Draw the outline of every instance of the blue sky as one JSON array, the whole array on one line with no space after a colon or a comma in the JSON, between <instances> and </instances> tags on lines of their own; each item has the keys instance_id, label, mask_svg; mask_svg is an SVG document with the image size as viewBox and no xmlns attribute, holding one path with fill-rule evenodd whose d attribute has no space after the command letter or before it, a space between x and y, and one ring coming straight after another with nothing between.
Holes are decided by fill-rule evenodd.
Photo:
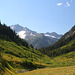
<instances>
[{"instance_id":1,"label":"blue sky","mask_svg":"<svg viewBox=\"0 0 75 75\"><path fill-rule=\"evenodd\" d=\"M12 25L19 24L24 27L27 27L32 30L35 31L43 33L48 32L56 32L60 34L64 34L65 33L72 27L73 27L74 24L75 26L75 0L0 0L0 19L2 23L4 23L9 26Z\"/></svg>"}]
</instances>

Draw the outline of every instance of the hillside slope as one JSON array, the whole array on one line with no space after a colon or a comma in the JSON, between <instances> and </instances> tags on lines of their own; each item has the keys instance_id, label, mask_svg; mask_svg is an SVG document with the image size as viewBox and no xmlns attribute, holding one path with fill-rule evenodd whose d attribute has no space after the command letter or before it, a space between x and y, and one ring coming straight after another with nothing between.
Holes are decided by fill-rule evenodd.
<instances>
[{"instance_id":1,"label":"hillside slope","mask_svg":"<svg viewBox=\"0 0 75 75\"><path fill-rule=\"evenodd\" d=\"M71 30L61 37L54 45L44 48L39 49L39 51L43 52L43 53L47 54L47 55L52 57L57 56L68 53L68 52L75 51L75 24L74 27L71 28Z\"/></svg>"},{"instance_id":2,"label":"hillside slope","mask_svg":"<svg viewBox=\"0 0 75 75\"><path fill-rule=\"evenodd\" d=\"M58 56L64 54L74 51L75 51L75 39L71 41L68 43L68 44L61 47L57 49L55 49L51 51L48 52L49 56L52 57Z\"/></svg>"},{"instance_id":3,"label":"hillside slope","mask_svg":"<svg viewBox=\"0 0 75 75\"><path fill-rule=\"evenodd\" d=\"M63 46L69 43L71 40L75 39L75 24L71 29L60 38L53 46L50 46L50 47L52 50Z\"/></svg>"},{"instance_id":4,"label":"hillside slope","mask_svg":"<svg viewBox=\"0 0 75 75\"><path fill-rule=\"evenodd\" d=\"M11 70L12 71L11 67L14 68L14 72L18 70L16 69L23 69L30 70L38 68L41 68L47 66L45 64L49 62L50 60L51 59L47 56L43 54L38 51L35 50L31 48L28 48L24 46L20 45L20 46L13 42L9 42L1 40L0 41L0 54L1 52L0 61L0 66L2 66L0 69L3 70L7 70L4 68L7 68Z\"/></svg>"},{"instance_id":5,"label":"hillside slope","mask_svg":"<svg viewBox=\"0 0 75 75\"><path fill-rule=\"evenodd\" d=\"M39 69L28 72L27 72L20 74L16 74L19 75L75 75L75 66L72 66L68 67L62 67L58 68L60 67L55 68L51 68Z\"/></svg>"}]
</instances>

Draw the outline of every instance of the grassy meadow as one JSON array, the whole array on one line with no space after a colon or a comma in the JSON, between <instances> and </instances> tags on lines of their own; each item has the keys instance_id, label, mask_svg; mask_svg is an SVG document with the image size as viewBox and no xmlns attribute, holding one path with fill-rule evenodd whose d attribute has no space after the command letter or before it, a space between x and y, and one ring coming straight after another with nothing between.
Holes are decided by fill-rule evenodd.
<instances>
[{"instance_id":1,"label":"grassy meadow","mask_svg":"<svg viewBox=\"0 0 75 75\"><path fill-rule=\"evenodd\" d=\"M17 74L18 75L75 75L75 66L70 66L66 67L61 67L53 68L49 68L39 69L28 72Z\"/></svg>"}]
</instances>

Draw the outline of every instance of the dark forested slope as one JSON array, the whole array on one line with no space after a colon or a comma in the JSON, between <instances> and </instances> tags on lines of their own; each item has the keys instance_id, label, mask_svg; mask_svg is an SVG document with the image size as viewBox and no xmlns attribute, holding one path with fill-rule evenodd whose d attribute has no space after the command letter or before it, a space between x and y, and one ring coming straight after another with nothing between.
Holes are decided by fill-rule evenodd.
<instances>
[{"instance_id":1,"label":"dark forested slope","mask_svg":"<svg viewBox=\"0 0 75 75\"><path fill-rule=\"evenodd\" d=\"M22 45L28 47L28 43L17 36L15 32L13 31L12 30L9 26L8 28L4 23L3 26L0 22L0 39L8 41L13 41L19 45Z\"/></svg>"}]
</instances>

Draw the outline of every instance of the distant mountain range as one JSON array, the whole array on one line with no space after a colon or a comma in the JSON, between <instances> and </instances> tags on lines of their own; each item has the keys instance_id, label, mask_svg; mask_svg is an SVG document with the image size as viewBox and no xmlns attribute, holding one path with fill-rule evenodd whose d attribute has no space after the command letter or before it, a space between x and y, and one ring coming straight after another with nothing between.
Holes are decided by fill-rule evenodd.
<instances>
[{"instance_id":1,"label":"distant mountain range","mask_svg":"<svg viewBox=\"0 0 75 75\"><path fill-rule=\"evenodd\" d=\"M53 44L59 39L61 39L59 38L63 35L60 35L54 32L50 33L49 32L45 33L38 33L35 31L33 31L27 28L28 27L23 27L18 24L16 25L11 25L10 28L17 33L18 36L19 34L19 37L27 41L28 43L33 45L35 47L33 48L38 48L45 47L49 46Z\"/></svg>"}]
</instances>

